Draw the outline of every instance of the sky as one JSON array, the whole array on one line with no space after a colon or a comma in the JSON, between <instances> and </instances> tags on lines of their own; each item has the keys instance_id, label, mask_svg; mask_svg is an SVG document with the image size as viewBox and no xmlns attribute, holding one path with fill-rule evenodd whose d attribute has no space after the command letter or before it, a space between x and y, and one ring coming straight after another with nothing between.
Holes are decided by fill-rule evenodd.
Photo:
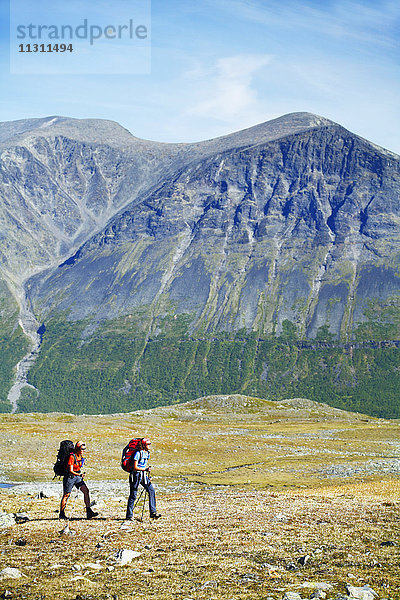
<instances>
[{"instance_id":1,"label":"sky","mask_svg":"<svg viewBox=\"0 0 400 600\"><path fill-rule=\"evenodd\" d=\"M97 53L95 59L86 58L93 72L78 73L84 62L83 54L75 53L75 73L62 72L62 55L52 56L53 72L28 72L22 73L10 72L10 56L20 60L50 61L50 57L17 55L17 41L10 21L24 23L33 19L28 5L42 22L55 23L57 15L76 24L86 18L92 23L125 23L132 9L135 24L139 18L129 2L150 2L150 0L78 0L40 0L10 0L0 0L0 121L57 115L79 118L99 118L115 120L137 137L168 142L190 142L208 139L243 129L291 112L306 111L326 117L373 142L400 154L400 2L396 1L318 0L151 0L151 15L139 17L147 20L146 57L128 73L133 52L139 52L140 41L124 40L96 40L93 45Z\"/></svg>"}]
</instances>

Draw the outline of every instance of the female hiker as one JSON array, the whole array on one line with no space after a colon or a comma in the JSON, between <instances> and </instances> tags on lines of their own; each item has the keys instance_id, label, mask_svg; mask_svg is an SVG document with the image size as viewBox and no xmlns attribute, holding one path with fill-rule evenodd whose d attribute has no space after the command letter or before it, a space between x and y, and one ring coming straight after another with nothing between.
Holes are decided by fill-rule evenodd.
<instances>
[{"instance_id":1,"label":"female hiker","mask_svg":"<svg viewBox=\"0 0 400 600\"><path fill-rule=\"evenodd\" d=\"M130 487L130 494L128 500L126 514L126 520L133 520L133 510L138 490L139 484L146 490L149 496L149 501L150 517L153 519L158 519L161 515L156 512L156 504L155 491L149 476L149 468L148 463L150 455L149 448L151 444L149 440L145 438L138 441L136 452L133 457L133 465L131 470L129 479Z\"/></svg>"},{"instance_id":2,"label":"female hiker","mask_svg":"<svg viewBox=\"0 0 400 600\"><path fill-rule=\"evenodd\" d=\"M74 450L70 455L67 465L67 472L63 479L63 495L60 506L59 519L67 519L65 512L66 503L74 486L83 493L86 510L87 520L97 516L99 514L90 508L90 501L89 490L83 479L84 474L82 470L84 462L83 452L86 450L86 444L82 441L78 441L75 446Z\"/></svg>"}]
</instances>

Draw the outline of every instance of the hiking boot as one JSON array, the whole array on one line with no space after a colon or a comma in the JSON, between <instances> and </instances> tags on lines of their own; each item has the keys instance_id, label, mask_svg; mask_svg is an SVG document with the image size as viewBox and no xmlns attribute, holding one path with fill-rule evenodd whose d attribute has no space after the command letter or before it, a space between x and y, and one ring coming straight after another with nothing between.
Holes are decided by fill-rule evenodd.
<instances>
[{"instance_id":1,"label":"hiking boot","mask_svg":"<svg viewBox=\"0 0 400 600\"><path fill-rule=\"evenodd\" d=\"M90 507L88 508L86 508L87 519L91 519L97 516L98 516L99 513L98 512L94 512Z\"/></svg>"},{"instance_id":2,"label":"hiking boot","mask_svg":"<svg viewBox=\"0 0 400 600\"><path fill-rule=\"evenodd\" d=\"M68 520L68 517L66 515L64 510L60 510L59 515L59 519L62 520Z\"/></svg>"},{"instance_id":3,"label":"hiking boot","mask_svg":"<svg viewBox=\"0 0 400 600\"><path fill-rule=\"evenodd\" d=\"M150 516L151 519L159 519L161 516L161 514L157 513L151 513Z\"/></svg>"}]
</instances>

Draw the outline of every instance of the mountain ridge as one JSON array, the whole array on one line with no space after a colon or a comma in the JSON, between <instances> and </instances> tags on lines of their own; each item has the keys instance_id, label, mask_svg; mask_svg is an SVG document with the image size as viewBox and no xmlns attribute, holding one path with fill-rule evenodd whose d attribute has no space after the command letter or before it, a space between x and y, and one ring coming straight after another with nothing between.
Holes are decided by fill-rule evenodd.
<instances>
[{"instance_id":1,"label":"mountain ridge","mask_svg":"<svg viewBox=\"0 0 400 600\"><path fill-rule=\"evenodd\" d=\"M79 141L106 142L121 145L123 141L127 146L138 142L167 147L190 148L191 150L200 145L212 147L216 147L223 142L238 140L245 145L254 145L254 137L259 138L256 144L270 141L319 127L329 127L336 126L349 131L341 125L325 117L312 113L299 111L285 114L281 116L234 132L192 142L164 142L137 137L116 121L104 119L86 118L75 118L57 115L39 118L23 119L15 121L0 122L0 144L16 138L20 141L26 136L33 135L35 132L50 136L65 135L74 135ZM362 139L380 151L395 157L399 155L356 134L352 134ZM111 134L116 131L120 134L118 140ZM95 137L96 132L99 137Z\"/></svg>"},{"instance_id":2,"label":"mountain ridge","mask_svg":"<svg viewBox=\"0 0 400 600\"><path fill-rule=\"evenodd\" d=\"M18 260L18 241L12 241L8 253L2 257L3 269L8 280L18 286L30 275L51 263L61 262L76 252L81 244L102 227L137 196L161 182L160 177L171 177L190 164L207 158L217 152L230 151L234 148L263 144L287 135L291 135L320 126L334 126L333 122L309 113L293 113L225 136L190 144L171 144L139 139L115 122L95 119L72 119L67 117L57 116L0 123L0 158L2 166L0 173L0 194L7 199L11 181L18 179L24 164L32 164L31 171L23 175L28 179L47 178L49 183L41 184L43 193L48 197L43 201L35 192L26 194L26 186L15 190L17 202L7 206L2 218L14 238L19 241L21 230L31 238L31 243L37 246L36 255L37 266L32 264L31 271L24 263L23 270L15 277L15 264ZM137 165L126 169L121 182L123 199L112 199L110 185L103 173L101 164L93 164L94 175L82 173L82 168L71 175L80 181L77 192L90 195L87 202L78 200L74 189L69 190L69 183L65 176L69 177L71 152L87 152L85 144L94 144L100 144L100 154L109 153L102 148L113 148L118 153L112 160L133 162ZM109 194L108 206L99 206L92 194ZM59 165L53 158L54 153L65 156L65 165L58 175ZM69 205L68 211L78 218L78 228L64 212L64 207ZM54 204L49 198L60 195L61 205ZM126 152L133 152L144 157L139 160ZM139 176L139 181L136 185L131 179ZM144 177L148 181L143 189ZM113 176L121 177L116 171ZM25 222L31 231L27 232ZM48 208L50 201L54 207ZM9 259L12 264L7 268Z\"/></svg>"},{"instance_id":3,"label":"mountain ridge","mask_svg":"<svg viewBox=\"0 0 400 600\"><path fill-rule=\"evenodd\" d=\"M24 136L39 130L43 133L50 135L65 134L65 126L69 127L71 133L82 136L86 133L92 132L92 140L97 141L93 136L96 132L101 135L115 129L128 134L127 138L161 145L182 146L192 146L217 140L224 140L236 136L246 136L251 133L261 132L271 136L269 140L287 133L293 133L316 127L336 124L333 120L311 113L305 112L293 112L240 130L212 138L190 142L163 142L140 138L136 136L116 121L104 119L88 118L75 118L57 115L11 121L0 122L0 141L10 140L14 137Z\"/></svg>"}]
</instances>

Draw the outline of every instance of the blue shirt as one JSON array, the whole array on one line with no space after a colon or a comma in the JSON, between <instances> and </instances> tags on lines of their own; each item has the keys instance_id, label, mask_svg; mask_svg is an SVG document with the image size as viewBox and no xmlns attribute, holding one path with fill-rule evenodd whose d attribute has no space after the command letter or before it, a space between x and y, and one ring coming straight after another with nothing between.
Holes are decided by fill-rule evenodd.
<instances>
[{"instance_id":1,"label":"blue shirt","mask_svg":"<svg viewBox=\"0 0 400 600\"><path fill-rule=\"evenodd\" d=\"M141 469L146 469L149 458L150 455L148 451L143 450L141 451L137 451L134 456L134 461L137 461L137 466Z\"/></svg>"}]
</instances>

